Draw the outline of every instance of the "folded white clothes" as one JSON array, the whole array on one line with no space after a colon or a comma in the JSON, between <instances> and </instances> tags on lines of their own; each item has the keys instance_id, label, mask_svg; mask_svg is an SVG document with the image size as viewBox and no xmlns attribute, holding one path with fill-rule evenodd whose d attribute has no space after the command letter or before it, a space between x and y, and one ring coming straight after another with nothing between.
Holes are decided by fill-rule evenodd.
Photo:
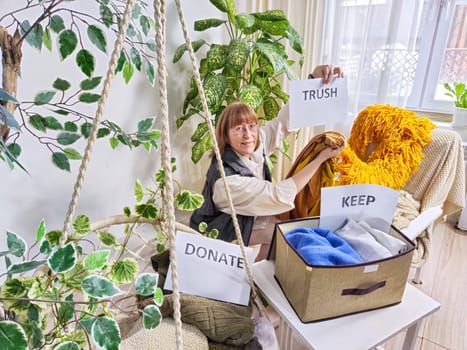
<instances>
[{"instance_id":1,"label":"folded white clothes","mask_svg":"<svg viewBox=\"0 0 467 350\"><path fill-rule=\"evenodd\" d=\"M387 258L393 256L393 254L373 237L367 230L354 220L350 218L348 218L344 226L337 230L335 233L349 243L352 247L361 257L366 262Z\"/></svg>"},{"instance_id":2,"label":"folded white clothes","mask_svg":"<svg viewBox=\"0 0 467 350\"><path fill-rule=\"evenodd\" d=\"M358 221L358 223L378 241L382 245L390 251L392 255L400 254L406 252L408 248L406 243L395 237L391 236L391 235L379 230L372 227L369 224L362 220Z\"/></svg>"}]
</instances>

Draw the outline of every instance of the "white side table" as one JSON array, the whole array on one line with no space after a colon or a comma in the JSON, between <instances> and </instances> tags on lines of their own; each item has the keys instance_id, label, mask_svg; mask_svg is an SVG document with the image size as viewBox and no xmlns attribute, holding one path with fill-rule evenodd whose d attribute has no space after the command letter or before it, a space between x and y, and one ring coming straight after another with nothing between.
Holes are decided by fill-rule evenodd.
<instances>
[{"instance_id":1,"label":"white side table","mask_svg":"<svg viewBox=\"0 0 467 350\"><path fill-rule=\"evenodd\" d=\"M302 323L289 303L274 277L274 261L263 260L253 265L253 271L254 281L270 304L281 315L280 334L280 350L291 350L293 333L299 336L312 350L332 350L339 349L354 350L373 349L401 331L407 329L403 350L413 349L417 336L421 320L439 309L440 304L411 285L407 284L403 298L400 304L375 310L337 318L329 320L309 323Z\"/></svg>"}]
</instances>

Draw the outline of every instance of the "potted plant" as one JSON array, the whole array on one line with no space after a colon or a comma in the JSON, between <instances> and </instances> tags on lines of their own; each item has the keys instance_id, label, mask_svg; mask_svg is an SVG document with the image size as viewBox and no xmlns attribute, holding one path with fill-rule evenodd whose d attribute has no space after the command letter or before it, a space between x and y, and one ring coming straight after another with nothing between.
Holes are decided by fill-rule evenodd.
<instances>
[{"instance_id":1,"label":"potted plant","mask_svg":"<svg viewBox=\"0 0 467 350\"><path fill-rule=\"evenodd\" d=\"M467 87L465 83L461 82L454 82L451 84L445 82L444 86L447 91L445 94L450 97L454 99L453 119L452 122L455 126L467 127Z\"/></svg>"}]
</instances>

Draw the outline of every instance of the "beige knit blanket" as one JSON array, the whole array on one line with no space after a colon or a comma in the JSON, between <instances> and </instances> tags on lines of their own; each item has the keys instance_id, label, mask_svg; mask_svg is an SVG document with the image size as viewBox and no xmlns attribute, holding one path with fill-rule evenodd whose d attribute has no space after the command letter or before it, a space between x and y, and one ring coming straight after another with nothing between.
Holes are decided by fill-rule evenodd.
<instances>
[{"instance_id":1,"label":"beige knit blanket","mask_svg":"<svg viewBox=\"0 0 467 350\"><path fill-rule=\"evenodd\" d=\"M459 134L453 131L437 128L432 131L432 139L430 143L424 147L424 157L417 171L409 180L404 189L420 204L419 213L428 208L439 205L443 206L443 217L456 212L463 208L465 204L465 175L464 156L462 140ZM433 232L427 230L417 238L417 251L414 257L414 264L420 266L428 259ZM400 215L396 214L395 220ZM407 226L401 227L395 225L396 227L403 228ZM410 201L405 203L408 206Z\"/></svg>"}]
</instances>

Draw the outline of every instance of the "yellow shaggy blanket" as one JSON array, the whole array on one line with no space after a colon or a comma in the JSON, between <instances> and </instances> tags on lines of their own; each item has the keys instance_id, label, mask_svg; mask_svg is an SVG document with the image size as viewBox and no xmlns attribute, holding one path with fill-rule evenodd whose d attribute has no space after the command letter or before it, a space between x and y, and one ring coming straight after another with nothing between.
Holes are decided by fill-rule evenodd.
<instances>
[{"instance_id":1,"label":"yellow shaggy blanket","mask_svg":"<svg viewBox=\"0 0 467 350\"><path fill-rule=\"evenodd\" d=\"M423 157L423 147L431 141L431 131L436 126L426 117L418 117L414 112L389 105L380 105L376 104L367 107L361 111L353 123L347 147L341 154L337 170L339 174L338 185L359 184L365 183L382 185L397 190L401 190L407 182L412 174L416 172Z\"/></svg>"}]
</instances>

